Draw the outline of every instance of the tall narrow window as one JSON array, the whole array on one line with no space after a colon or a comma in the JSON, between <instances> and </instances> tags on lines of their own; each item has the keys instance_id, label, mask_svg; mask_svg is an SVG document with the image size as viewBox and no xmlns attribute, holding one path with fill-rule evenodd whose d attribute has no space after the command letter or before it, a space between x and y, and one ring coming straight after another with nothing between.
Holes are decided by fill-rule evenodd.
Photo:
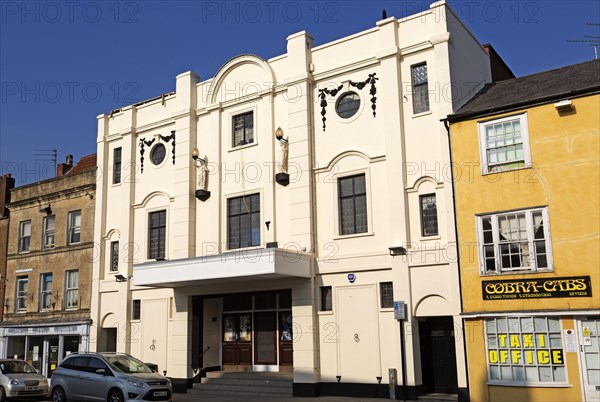
<instances>
[{"instance_id":1,"label":"tall narrow window","mask_svg":"<svg viewBox=\"0 0 600 402\"><path fill-rule=\"evenodd\" d=\"M119 243L118 241L114 241L110 243L110 271L113 272L117 272L119 269Z\"/></svg>"},{"instance_id":2,"label":"tall narrow window","mask_svg":"<svg viewBox=\"0 0 600 402\"><path fill-rule=\"evenodd\" d=\"M149 213L149 236L148 259L165 259L166 233L166 210L158 211Z\"/></svg>"},{"instance_id":3,"label":"tall narrow window","mask_svg":"<svg viewBox=\"0 0 600 402\"><path fill-rule=\"evenodd\" d=\"M421 195L420 198L421 225L422 231L422 236L434 236L438 235L438 222L437 217L436 194L429 194L427 195Z\"/></svg>"},{"instance_id":4,"label":"tall narrow window","mask_svg":"<svg viewBox=\"0 0 600 402\"><path fill-rule=\"evenodd\" d=\"M16 311L27 311L27 300L28 280L28 276L21 276L17 277L16 296Z\"/></svg>"},{"instance_id":5,"label":"tall narrow window","mask_svg":"<svg viewBox=\"0 0 600 402\"><path fill-rule=\"evenodd\" d=\"M233 129L233 147L244 145L253 143L253 133L254 123L253 112L249 112L234 116L232 121Z\"/></svg>"},{"instance_id":6,"label":"tall narrow window","mask_svg":"<svg viewBox=\"0 0 600 402\"><path fill-rule=\"evenodd\" d=\"M259 194L248 195L250 196L232 198L228 200L228 249L234 249L260 245L260 198Z\"/></svg>"},{"instance_id":7,"label":"tall narrow window","mask_svg":"<svg viewBox=\"0 0 600 402\"><path fill-rule=\"evenodd\" d=\"M51 215L43 218L43 235L42 244L44 248L50 248L54 247L55 241L55 215Z\"/></svg>"},{"instance_id":8,"label":"tall narrow window","mask_svg":"<svg viewBox=\"0 0 600 402\"><path fill-rule=\"evenodd\" d=\"M347 177L338 179L339 197L339 212L340 234L345 235L368 232L367 206L366 197L365 175L361 174L355 176Z\"/></svg>"},{"instance_id":9,"label":"tall narrow window","mask_svg":"<svg viewBox=\"0 0 600 402\"><path fill-rule=\"evenodd\" d=\"M51 309L52 305L51 306L52 299L51 301L52 291L52 273L41 274L40 281L40 310L46 310Z\"/></svg>"},{"instance_id":10,"label":"tall narrow window","mask_svg":"<svg viewBox=\"0 0 600 402\"><path fill-rule=\"evenodd\" d=\"M412 84L413 94L413 110L414 114L424 113L430 110L428 87L428 78L427 63L416 65L411 67Z\"/></svg>"},{"instance_id":11,"label":"tall narrow window","mask_svg":"<svg viewBox=\"0 0 600 402\"><path fill-rule=\"evenodd\" d=\"M381 308L394 308L393 297L393 282L381 282L380 285L380 298Z\"/></svg>"},{"instance_id":12,"label":"tall narrow window","mask_svg":"<svg viewBox=\"0 0 600 402\"><path fill-rule=\"evenodd\" d=\"M19 245L18 243L19 252L28 252L30 249L31 227L31 221L24 221L20 222L19 229Z\"/></svg>"},{"instance_id":13,"label":"tall narrow window","mask_svg":"<svg viewBox=\"0 0 600 402\"><path fill-rule=\"evenodd\" d=\"M80 242L81 230L81 210L69 212L68 217L68 244L76 244Z\"/></svg>"},{"instance_id":14,"label":"tall narrow window","mask_svg":"<svg viewBox=\"0 0 600 402\"><path fill-rule=\"evenodd\" d=\"M135 300L132 300L132 320L140 320L141 318L141 300L137 299L133 299Z\"/></svg>"},{"instance_id":15,"label":"tall narrow window","mask_svg":"<svg viewBox=\"0 0 600 402\"><path fill-rule=\"evenodd\" d=\"M66 271L65 290L65 305L66 309L73 309L78 307L78 271L76 270Z\"/></svg>"},{"instance_id":16,"label":"tall narrow window","mask_svg":"<svg viewBox=\"0 0 600 402\"><path fill-rule=\"evenodd\" d=\"M116 184L121 183L121 159L122 149L123 148L119 147L114 149L113 154L113 184Z\"/></svg>"},{"instance_id":17,"label":"tall narrow window","mask_svg":"<svg viewBox=\"0 0 600 402\"><path fill-rule=\"evenodd\" d=\"M320 288L321 303L320 306L320 311L332 311L332 287L330 286L324 286Z\"/></svg>"}]
</instances>

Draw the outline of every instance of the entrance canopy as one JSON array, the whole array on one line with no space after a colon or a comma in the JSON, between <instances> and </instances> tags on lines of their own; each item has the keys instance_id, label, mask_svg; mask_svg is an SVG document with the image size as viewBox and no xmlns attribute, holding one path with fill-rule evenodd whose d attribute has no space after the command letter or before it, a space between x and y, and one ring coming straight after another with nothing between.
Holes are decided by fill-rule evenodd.
<instances>
[{"instance_id":1,"label":"entrance canopy","mask_svg":"<svg viewBox=\"0 0 600 402\"><path fill-rule=\"evenodd\" d=\"M150 262L133 265L133 284L137 286L147 286L171 288L198 285L211 281L215 282L226 281L230 282L236 278L243 281L254 280L274 279L290 277L310 278L310 255L292 250L272 248L235 251L216 255L182 259Z\"/></svg>"}]
</instances>

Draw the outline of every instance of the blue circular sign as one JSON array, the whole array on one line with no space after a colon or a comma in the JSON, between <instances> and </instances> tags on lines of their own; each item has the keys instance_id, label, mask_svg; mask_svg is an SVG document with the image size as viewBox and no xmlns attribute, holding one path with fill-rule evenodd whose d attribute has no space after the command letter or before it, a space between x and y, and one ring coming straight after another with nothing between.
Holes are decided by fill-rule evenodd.
<instances>
[{"instance_id":1,"label":"blue circular sign","mask_svg":"<svg viewBox=\"0 0 600 402\"><path fill-rule=\"evenodd\" d=\"M349 273L347 276L348 280L350 283L354 283L356 279L356 275L353 273Z\"/></svg>"}]
</instances>

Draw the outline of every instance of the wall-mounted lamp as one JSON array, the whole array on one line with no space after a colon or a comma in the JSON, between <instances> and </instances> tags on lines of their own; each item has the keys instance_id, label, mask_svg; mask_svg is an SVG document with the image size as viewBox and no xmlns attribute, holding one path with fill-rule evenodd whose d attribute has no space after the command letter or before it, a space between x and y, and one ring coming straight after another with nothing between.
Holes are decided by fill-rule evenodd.
<instances>
[{"instance_id":1,"label":"wall-mounted lamp","mask_svg":"<svg viewBox=\"0 0 600 402\"><path fill-rule=\"evenodd\" d=\"M276 174L275 179L277 183L283 186L287 186L289 183L288 165L289 143L288 139L284 138L284 133L281 127L278 127L275 133L275 138L279 141L280 145L280 155L279 168L280 172Z\"/></svg>"},{"instance_id":2,"label":"wall-mounted lamp","mask_svg":"<svg viewBox=\"0 0 600 402\"><path fill-rule=\"evenodd\" d=\"M406 248L405 248L401 246L397 247L389 247L389 250L390 256L406 255L407 253L407 252Z\"/></svg>"},{"instance_id":3,"label":"wall-mounted lamp","mask_svg":"<svg viewBox=\"0 0 600 402\"><path fill-rule=\"evenodd\" d=\"M49 205L43 208L40 208L39 212L46 213L48 215L49 215L53 212L52 211L50 204Z\"/></svg>"},{"instance_id":4,"label":"wall-mounted lamp","mask_svg":"<svg viewBox=\"0 0 600 402\"><path fill-rule=\"evenodd\" d=\"M210 191L207 190L208 182L208 163L207 158L200 158L198 148L194 148L192 151L191 156L193 160L199 163L197 166L198 170L198 185L199 189L195 191L196 198L203 202L207 200L210 196Z\"/></svg>"},{"instance_id":5,"label":"wall-mounted lamp","mask_svg":"<svg viewBox=\"0 0 600 402\"><path fill-rule=\"evenodd\" d=\"M125 276L121 274L116 274L115 277L116 282L124 282L128 280L128 277Z\"/></svg>"}]
</instances>

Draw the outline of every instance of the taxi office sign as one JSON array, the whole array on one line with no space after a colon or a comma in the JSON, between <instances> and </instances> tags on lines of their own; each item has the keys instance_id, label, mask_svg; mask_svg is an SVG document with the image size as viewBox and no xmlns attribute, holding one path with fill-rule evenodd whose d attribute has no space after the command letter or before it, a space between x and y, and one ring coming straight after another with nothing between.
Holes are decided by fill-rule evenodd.
<instances>
[{"instance_id":1,"label":"taxi office sign","mask_svg":"<svg viewBox=\"0 0 600 402\"><path fill-rule=\"evenodd\" d=\"M590 276L581 276L579 277L562 277L510 280L482 281L482 292L484 300L500 300L542 298L585 297L592 297L591 281Z\"/></svg>"}]
</instances>

